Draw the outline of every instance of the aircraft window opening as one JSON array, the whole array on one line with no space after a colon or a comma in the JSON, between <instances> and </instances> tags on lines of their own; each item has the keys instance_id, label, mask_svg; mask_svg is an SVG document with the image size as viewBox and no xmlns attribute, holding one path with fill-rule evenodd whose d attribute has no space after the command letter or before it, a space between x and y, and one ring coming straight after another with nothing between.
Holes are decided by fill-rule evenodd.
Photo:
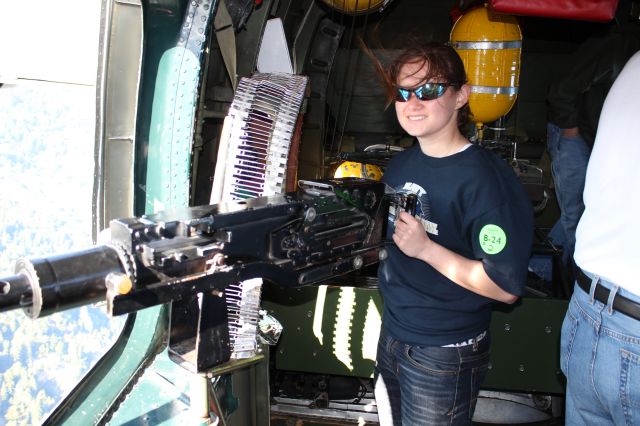
<instances>
[{"instance_id":1,"label":"aircraft window opening","mask_svg":"<svg viewBox=\"0 0 640 426\"><path fill-rule=\"evenodd\" d=\"M95 87L51 82L32 82L0 87L0 109L4 111L0 120L0 195L4 205L0 218L0 270L5 275L13 273L13 265L19 259L84 248L91 245L91 207L93 164L93 144ZM109 318L104 306L87 306L51 315L45 319L31 320L20 310L2 313L0 325L0 423L36 424L69 392L115 341L124 323L125 317Z\"/></svg>"},{"instance_id":2,"label":"aircraft window opening","mask_svg":"<svg viewBox=\"0 0 640 426\"><path fill-rule=\"evenodd\" d=\"M63 11L70 9L38 0L30 19L35 28L42 28L17 40L6 35L13 31L11 26L0 28L0 39L11 40L16 50L0 49L0 192L0 275L11 275L18 259L86 248L92 245L92 192L94 165L95 79L100 1L73 1L74 13L65 18L74 20L72 25L64 22L65 17L54 13L53 9ZM38 424L78 383L114 343L122 330L126 317L108 318L105 306L86 306L51 315L44 319L30 320L21 309L0 313L0 425ZM3 5L0 13L20 25L17 13L10 5ZM59 28L74 27L74 43L62 42L55 34L70 35ZM55 51L55 61L48 56L48 51Z\"/></svg>"}]
</instances>

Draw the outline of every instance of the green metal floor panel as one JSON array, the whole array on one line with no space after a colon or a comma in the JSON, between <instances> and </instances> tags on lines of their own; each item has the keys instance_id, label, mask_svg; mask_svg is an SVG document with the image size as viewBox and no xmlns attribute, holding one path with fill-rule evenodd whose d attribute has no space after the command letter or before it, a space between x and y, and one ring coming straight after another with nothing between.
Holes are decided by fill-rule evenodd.
<instances>
[{"instance_id":1,"label":"green metal floor panel","mask_svg":"<svg viewBox=\"0 0 640 426\"><path fill-rule=\"evenodd\" d=\"M291 290L269 288L264 297L263 307L272 313L282 324L284 329L279 343L276 349L276 369L309 372L334 375L352 375L362 377L372 377L376 346L380 328L380 318L382 311L382 302L377 289L369 288L339 287L320 286Z\"/></svg>"},{"instance_id":2,"label":"green metal floor panel","mask_svg":"<svg viewBox=\"0 0 640 426\"><path fill-rule=\"evenodd\" d=\"M282 370L334 375L351 375L361 377L372 377L382 309L382 300L377 288L331 287L323 286L298 289L283 289L268 287L265 291L263 304L282 324L284 328L280 341L275 350L276 369ZM524 297L513 306L500 305L494 311L491 328L492 342L492 366L482 387L487 389L556 394L564 394L564 378L559 368L559 345L561 325L568 302L563 300Z\"/></svg>"},{"instance_id":3,"label":"green metal floor panel","mask_svg":"<svg viewBox=\"0 0 640 426\"><path fill-rule=\"evenodd\" d=\"M491 326L492 344L492 368L486 378L483 387L503 390L507 389L515 391L548 393L553 394L564 394L565 380L560 368L560 335L562 323L568 304L568 300L528 298L524 298L514 306L504 307L509 309L494 309Z\"/></svg>"}]
</instances>

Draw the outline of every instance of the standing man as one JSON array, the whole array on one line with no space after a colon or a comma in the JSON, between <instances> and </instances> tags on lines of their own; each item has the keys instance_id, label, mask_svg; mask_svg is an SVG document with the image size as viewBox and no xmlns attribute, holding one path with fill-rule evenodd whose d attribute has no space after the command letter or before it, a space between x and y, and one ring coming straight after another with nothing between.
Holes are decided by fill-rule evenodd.
<instances>
[{"instance_id":1,"label":"standing man","mask_svg":"<svg viewBox=\"0 0 640 426\"><path fill-rule=\"evenodd\" d=\"M584 195L585 210L578 224L576 235L575 261L578 266L576 284L562 328L561 347L561 368L567 378L566 407L566 425L625 425L640 424L640 274L637 269L640 258L640 173L637 169L640 158L640 133L637 128L640 115L640 53L636 53L628 62L611 88L603 106L595 142L587 170Z\"/></svg>"},{"instance_id":2,"label":"standing man","mask_svg":"<svg viewBox=\"0 0 640 426\"><path fill-rule=\"evenodd\" d=\"M619 5L616 19L603 33L585 40L567 60L570 65L550 87L547 96L548 111L547 146L552 163L551 169L555 185L556 195L561 214L559 221L550 234L554 242L564 246L564 263L571 272L575 241L576 227L584 209L583 196L586 169L591 150L593 146L602 105L610 88L624 65L632 55L640 49L640 22L638 22L639 2L635 0L622 0Z\"/></svg>"}]
</instances>

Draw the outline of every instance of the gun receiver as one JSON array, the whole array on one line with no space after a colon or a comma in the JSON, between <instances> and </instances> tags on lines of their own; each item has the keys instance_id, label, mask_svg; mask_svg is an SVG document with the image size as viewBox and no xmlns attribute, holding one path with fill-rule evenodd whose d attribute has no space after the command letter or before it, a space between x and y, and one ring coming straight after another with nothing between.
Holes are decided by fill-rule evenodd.
<instances>
[{"instance_id":1,"label":"gun receiver","mask_svg":"<svg viewBox=\"0 0 640 426\"><path fill-rule=\"evenodd\" d=\"M111 241L85 250L17 262L15 275L0 279L0 312L21 308L33 319L85 304L106 300L109 314L119 315L166 303L172 303L170 344L173 353L200 372L229 360L229 340L225 302L222 296L226 287L251 278L262 278L285 287L298 287L319 284L377 262L386 254L383 239L390 203L382 183L362 179L344 178L317 182L301 181L299 191L282 195L263 197L237 202L187 208L134 218L112 220L110 225Z\"/></svg>"},{"instance_id":2,"label":"gun receiver","mask_svg":"<svg viewBox=\"0 0 640 426\"><path fill-rule=\"evenodd\" d=\"M299 192L258 198L237 202L187 208L134 218L113 220L110 225L111 239L109 243L81 251L17 262L15 275L0 279L0 312L22 307L30 317L35 318L103 299L107 300L110 314L119 315L181 299L189 294L222 291L227 285L252 278L260 277L285 287L296 287L318 284L377 262L382 249L382 237L388 211L388 203L381 183L359 179L336 179L318 182L301 181Z\"/></svg>"}]
</instances>

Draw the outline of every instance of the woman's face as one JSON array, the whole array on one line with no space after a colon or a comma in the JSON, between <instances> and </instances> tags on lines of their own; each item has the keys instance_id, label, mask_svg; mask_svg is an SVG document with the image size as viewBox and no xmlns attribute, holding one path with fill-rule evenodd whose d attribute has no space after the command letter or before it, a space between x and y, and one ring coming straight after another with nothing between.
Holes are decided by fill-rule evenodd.
<instances>
[{"instance_id":1,"label":"woman's face","mask_svg":"<svg viewBox=\"0 0 640 426\"><path fill-rule=\"evenodd\" d=\"M405 102L395 101L395 107L399 123L408 134L419 139L434 137L457 129L457 122L458 110L467 103L468 95L467 87L463 86L463 90L456 91L453 87L449 86L443 95L436 99L423 101L419 100L414 93L411 93L409 100ZM424 83L424 78L427 73L428 64L417 63L408 63L401 68L397 83L398 87L412 89ZM434 79L427 82L445 82Z\"/></svg>"}]
</instances>

